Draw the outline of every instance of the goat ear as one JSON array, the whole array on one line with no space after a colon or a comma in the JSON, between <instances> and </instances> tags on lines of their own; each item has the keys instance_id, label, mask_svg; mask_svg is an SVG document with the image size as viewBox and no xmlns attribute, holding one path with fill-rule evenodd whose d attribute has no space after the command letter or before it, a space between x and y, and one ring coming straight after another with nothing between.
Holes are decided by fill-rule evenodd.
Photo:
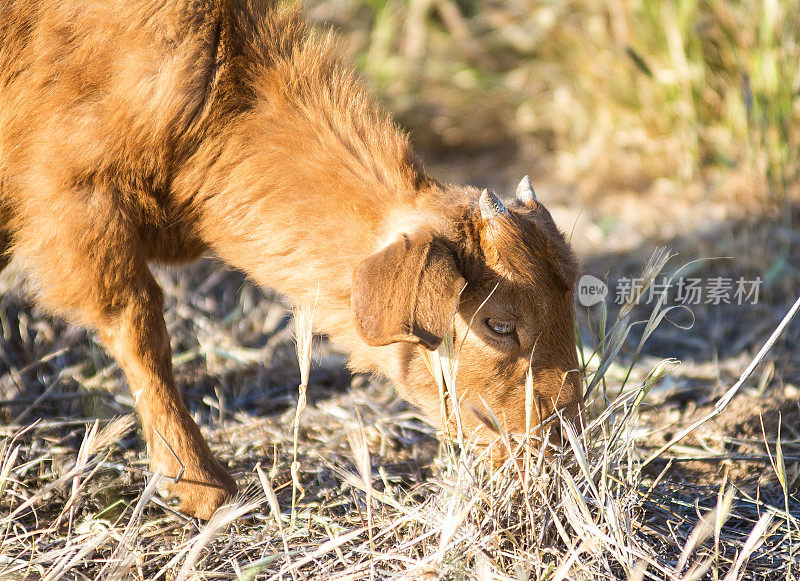
<instances>
[{"instance_id":1,"label":"goat ear","mask_svg":"<svg viewBox=\"0 0 800 581\"><path fill-rule=\"evenodd\" d=\"M459 274L452 252L427 233L417 233L411 237L406 236L362 261L354 271L351 302L358 334L371 346L381 346L402 341L420 344L430 350L437 348L449 330L465 281Z\"/></svg>"}]
</instances>

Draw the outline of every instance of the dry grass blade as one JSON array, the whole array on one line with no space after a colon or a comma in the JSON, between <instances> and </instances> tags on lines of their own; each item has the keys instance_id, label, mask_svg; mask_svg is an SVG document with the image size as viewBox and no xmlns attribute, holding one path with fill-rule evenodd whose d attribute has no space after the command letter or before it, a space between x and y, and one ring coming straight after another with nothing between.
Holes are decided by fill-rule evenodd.
<instances>
[{"instance_id":1,"label":"dry grass blade","mask_svg":"<svg viewBox=\"0 0 800 581\"><path fill-rule=\"evenodd\" d=\"M297 458L300 421L301 415L306 406L306 394L308 387L313 346L313 324L314 308L302 307L296 307L294 311L296 349L301 376L299 387L297 404L292 429L293 433L291 470L292 482L291 529L296 526L296 508L299 494L301 498L305 493L299 478L299 466Z\"/></svg>"},{"instance_id":2,"label":"dry grass blade","mask_svg":"<svg viewBox=\"0 0 800 581\"><path fill-rule=\"evenodd\" d=\"M622 307L615 323L601 344L602 349L599 366L585 393L584 399L587 401L618 355L630 331L630 316L633 309L650 287L657 276L663 269L671 257L666 248L661 247L656 249L643 270L642 276L638 278L632 292ZM661 310L661 298L653 310L646 330L637 349L637 357L645 340L663 318L664 314Z\"/></svg>"},{"instance_id":3,"label":"dry grass blade","mask_svg":"<svg viewBox=\"0 0 800 581\"><path fill-rule=\"evenodd\" d=\"M3 495L8 484L9 474L16 463L19 455L19 445L17 445L8 453L8 449L4 449L2 455L3 461L2 466L0 469L0 498Z\"/></svg>"},{"instance_id":4,"label":"dry grass blade","mask_svg":"<svg viewBox=\"0 0 800 581\"><path fill-rule=\"evenodd\" d=\"M187 578L195 568L198 559L201 553L214 537L222 532L232 523L244 515L256 509L260 503L254 502L247 503L241 502L223 507L217 511L201 531L176 557L186 556L183 564L174 581L182 581Z\"/></svg>"},{"instance_id":5,"label":"dry grass blade","mask_svg":"<svg viewBox=\"0 0 800 581\"><path fill-rule=\"evenodd\" d=\"M535 397L533 381L533 374L530 362L526 373L525 392L525 439L524 443L525 449L524 460L525 488L527 489L529 485L529 479L532 471L531 460L532 446L533 442L531 438L532 434L531 430L535 411L534 407Z\"/></svg>"},{"instance_id":6,"label":"dry grass blade","mask_svg":"<svg viewBox=\"0 0 800 581\"><path fill-rule=\"evenodd\" d=\"M688 538L685 544L677 563L676 570L680 573L685 567L689 558L698 545L702 544L707 538L720 529L729 516L735 492L733 488L728 488L721 497L717 508L711 510L705 514L695 526Z\"/></svg>"},{"instance_id":7,"label":"dry grass blade","mask_svg":"<svg viewBox=\"0 0 800 581\"><path fill-rule=\"evenodd\" d=\"M89 554L93 552L100 546L112 535L112 531L105 531L91 539L84 539L82 544L73 546L76 549L72 555L68 550L59 561L55 563L42 579L42 581L53 581L64 578L69 571L78 564Z\"/></svg>"},{"instance_id":8,"label":"dry grass blade","mask_svg":"<svg viewBox=\"0 0 800 581\"><path fill-rule=\"evenodd\" d=\"M277 497L271 484L267 476L263 471L259 462L255 468L277 527L281 538L287 566L291 566L291 556L287 537L284 529L282 515ZM296 579L297 575L294 569L292 569L292 578Z\"/></svg>"},{"instance_id":9,"label":"dry grass blade","mask_svg":"<svg viewBox=\"0 0 800 581\"><path fill-rule=\"evenodd\" d=\"M157 492L161 483L162 475L156 472L150 479L138 500L129 518L126 526L121 536L117 547L100 572L100 577L105 576L110 579L115 579L123 577L127 574L135 555L134 546L141 522L144 508Z\"/></svg>"},{"instance_id":10,"label":"dry grass blade","mask_svg":"<svg viewBox=\"0 0 800 581\"><path fill-rule=\"evenodd\" d=\"M357 468L361 476L366 497L367 522L370 547L370 551L374 553L375 549L373 530L372 466L369 449L363 423L359 414L356 413L358 420L358 428L349 432L348 437L351 450L355 459ZM374 570L370 575L374 575Z\"/></svg>"},{"instance_id":11,"label":"dry grass blade","mask_svg":"<svg viewBox=\"0 0 800 581\"><path fill-rule=\"evenodd\" d=\"M362 535L366 532L367 527L360 527L336 538L332 538L322 544L316 549L304 557L289 565L284 566L275 574L268 579L271 581L276 581L289 572L294 571L320 557L325 555L350 542Z\"/></svg>"},{"instance_id":12,"label":"dry grass blade","mask_svg":"<svg viewBox=\"0 0 800 581\"><path fill-rule=\"evenodd\" d=\"M452 423L448 413L447 421L444 425L449 427L454 421L456 428L456 440L463 451L464 447L464 435L461 414L460 400L456 387L456 379L458 371L458 359L451 334L447 333L439 347L432 352L433 368L441 375L446 397L446 402L439 402L443 409L448 410L453 415ZM450 402L449 408L445 403Z\"/></svg>"},{"instance_id":13,"label":"dry grass blade","mask_svg":"<svg viewBox=\"0 0 800 581\"><path fill-rule=\"evenodd\" d=\"M601 498L594 481L589 466L585 451L579 440L575 430L569 422L562 422L562 429L566 434L572 450L585 479L594 496L596 501L601 502Z\"/></svg>"},{"instance_id":14,"label":"dry grass blade","mask_svg":"<svg viewBox=\"0 0 800 581\"><path fill-rule=\"evenodd\" d=\"M737 381L720 399L715 405L714 410L696 422L681 431L647 458L643 465L647 465L689 434L724 410L748 378L770 350L792 320L800 308L800 297L798 297L776 328L747 367L742 373Z\"/></svg>"},{"instance_id":15,"label":"dry grass blade","mask_svg":"<svg viewBox=\"0 0 800 581\"><path fill-rule=\"evenodd\" d=\"M765 512L759 519L748 536L746 541L743 546L733 567L729 570L728 574L724 577L724 581L733 581L740 578L740 571L752 554L764 543L767 530L773 519L774 515L769 512Z\"/></svg>"}]
</instances>

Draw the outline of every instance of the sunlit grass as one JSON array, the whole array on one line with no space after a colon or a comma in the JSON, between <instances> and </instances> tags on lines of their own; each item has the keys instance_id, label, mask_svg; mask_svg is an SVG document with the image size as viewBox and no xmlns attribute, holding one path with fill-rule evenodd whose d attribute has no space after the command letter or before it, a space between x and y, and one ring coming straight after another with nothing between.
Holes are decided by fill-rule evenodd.
<instances>
[{"instance_id":1,"label":"sunlit grass","mask_svg":"<svg viewBox=\"0 0 800 581\"><path fill-rule=\"evenodd\" d=\"M679 0L675 2L648 0L611 2L508 0L502 2L471 0L393 0L367 1L305 0L317 17L338 24L368 83L411 130L416 141L426 147L481 149L511 137L521 144L547 145L561 178L578 182L582 191L591 194L609 187L644 189L661 177L681 182L704 177L717 185L733 174L748 184L748 196L775 202L800 198L800 1L753 0L740 2Z\"/></svg>"}]
</instances>

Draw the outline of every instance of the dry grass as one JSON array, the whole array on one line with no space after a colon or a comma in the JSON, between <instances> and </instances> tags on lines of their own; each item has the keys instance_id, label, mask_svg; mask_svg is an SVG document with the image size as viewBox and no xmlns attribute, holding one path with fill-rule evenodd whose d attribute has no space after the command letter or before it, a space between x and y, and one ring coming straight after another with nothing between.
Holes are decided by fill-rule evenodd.
<instances>
[{"instance_id":1,"label":"dry grass","mask_svg":"<svg viewBox=\"0 0 800 581\"><path fill-rule=\"evenodd\" d=\"M254 362L271 346L286 345L272 372L280 377L284 365L296 364L287 309L257 293L246 283L240 295L229 292L243 283L234 273L216 274L211 263L203 263L190 271L158 273L169 294L168 320L178 336L175 360L179 378L189 373L198 384L219 378L216 394L189 400L202 418L215 451L233 467L244 486L238 501L206 524L184 518L155 496L155 478L147 475L145 455L136 441L129 401L115 366L88 344L64 351L63 333L35 311L15 311L13 295L5 293L3 312L11 313L14 326L2 352L6 362L20 344L32 347L33 366L10 364L2 378L17 396L3 401L7 414L0 451L0 578L330 579L590 579L797 578L800 546L800 502L795 496L800 438L792 425L762 453L727 459L773 465L775 486L741 487L725 478L683 484L670 477L670 466L700 451L682 443L646 463L653 448L647 435L664 427L643 425L638 411L675 371L675 361L620 363L616 346L631 328L631 309L625 307L598 347L581 347L586 358L590 419L582 434L567 429L564 442L544 439L552 460L522 441L500 440L511 450L523 445L525 461L490 475L482 458L458 445L459 433L437 443L430 429L382 383L358 381L349 391L325 391L326 376L314 374L314 367L337 367L335 351L322 342L309 372L287 371L283 403L254 400L251 382L265 382ZM454 388L449 370L458 364L448 343L430 358L431 370L441 379L443 394ZM300 362L307 366L311 348L307 313L298 316L296 337ZM246 329L263 317L265 344L248 346ZM181 352L186 324L202 335L196 347ZM295 406L298 382L310 387L305 411ZM651 279L667 257L661 253L647 265ZM92 420L98 398L104 400L104 420ZM243 347L229 346L231 331L244 335ZM195 365L192 352L210 362L206 371ZM37 398L32 418L18 420ZM98 396L96 386L113 391ZM649 320L659 321L659 306Z\"/></svg>"},{"instance_id":2,"label":"dry grass","mask_svg":"<svg viewBox=\"0 0 800 581\"><path fill-rule=\"evenodd\" d=\"M664 329L667 304L579 314L590 418L581 433L566 431L562 442L545 438L552 457L501 434L502 446L522 447L523 462L490 475L461 433L438 435L383 382L347 374L343 356L324 340L311 346L311 312L292 313L286 302L207 259L189 268L156 272L167 298L166 320L172 336L176 378L214 450L243 484L239 500L206 524L188 519L156 496L157 478L149 472L121 371L86 334L48 317L20 299L13 270L0 277L0 574L2 579L565 579L797 579L800 575L800 395L796 357L800 342L795 321L751 378L745 376L726 409L709 418L783 317L798 291L797 237L787 212L776 229L745 223L710 231L717 246L684 248L682 257L734 255L722 268L768 279L762 303L750 310L732 306L700 309L694 329ZM671 206L685 207L675 221L696 215L697 200L681 193L691 180L709 198L728 188L778 203L798 199L798 6L796 2L531 2L527 0L307 0L315 19L335 22L370 85L410 129L429 158L469 159L439 167L451 178L508 185L522 174L518 165L588 199L609 189L628 193L613 200L613 215L624 223L634 198L671 180ZM444 399L453 400L454 346L446 344L428 360ZM607 238L591 239L595 275L644 262L610 252ZM662 359L649 355L643 341L658 342ZM652 276L664 263L662 254L646 267Z\"/></svg>"}]
</instances>

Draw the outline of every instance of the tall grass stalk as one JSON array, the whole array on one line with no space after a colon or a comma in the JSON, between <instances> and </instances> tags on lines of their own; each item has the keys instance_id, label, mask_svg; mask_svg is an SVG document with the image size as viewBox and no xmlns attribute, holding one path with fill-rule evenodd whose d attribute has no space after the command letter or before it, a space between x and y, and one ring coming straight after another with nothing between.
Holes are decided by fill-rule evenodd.
<instances>
[{"instance_id":1,"label":"tall grass stalk","mask_svg":"<svg viewBox=\"0 0 800 581\"><path fill-rule=\"evenodd\" d=\"M300 422L300 417L306 406L306 395L310 373L313 344L313 325L314 307L297 306L294 311L295 333L295 342L301 376L298 392L298 399L292 427L292 461L291 465L292 487L292 496L290 528L294 529L296 522L296 508L299 494L301 499L305 492L299 478L299 465L297 458Z\"/></svg>"}]
</instances>

